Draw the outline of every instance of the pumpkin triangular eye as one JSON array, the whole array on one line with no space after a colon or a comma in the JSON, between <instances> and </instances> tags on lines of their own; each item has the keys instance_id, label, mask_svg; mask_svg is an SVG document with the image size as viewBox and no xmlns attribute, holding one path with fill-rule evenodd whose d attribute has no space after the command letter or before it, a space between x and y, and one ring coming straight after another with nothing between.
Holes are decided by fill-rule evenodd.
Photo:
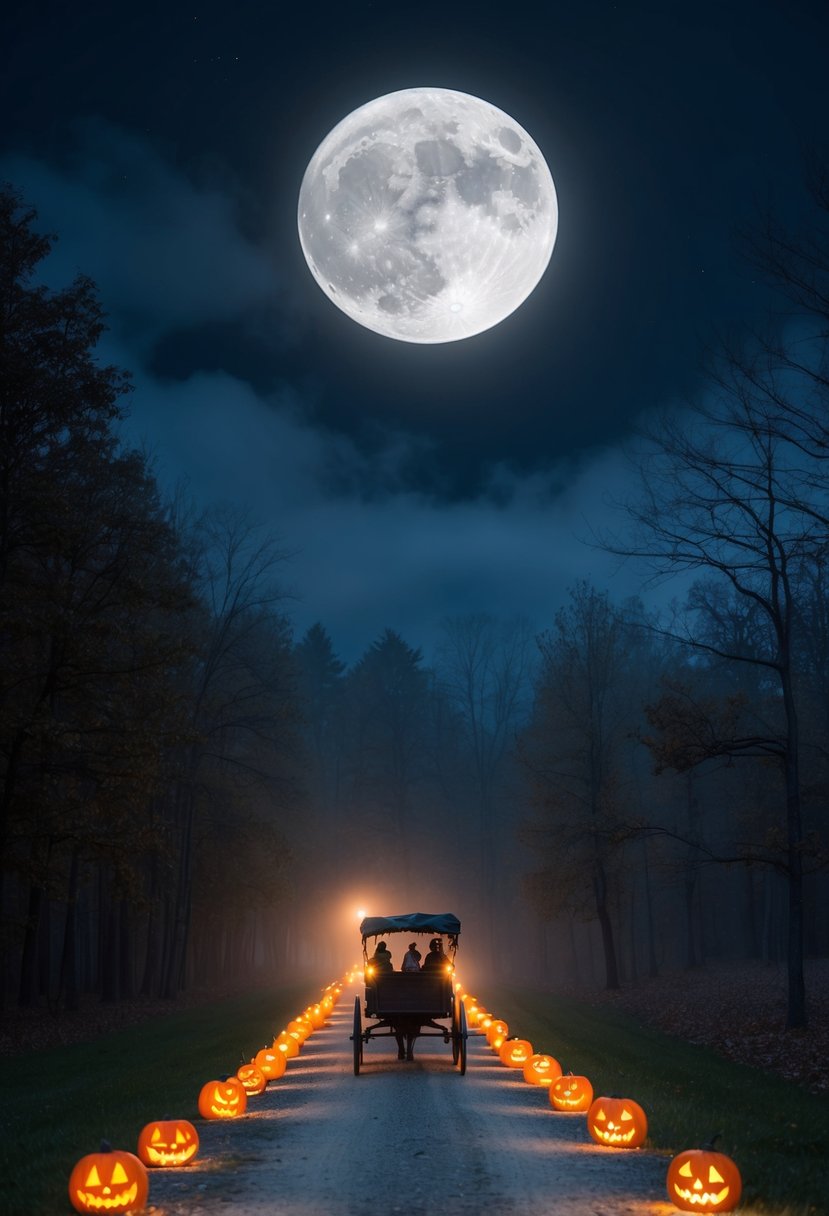
<instances>
[{"instance_id":1,"label":"pumpkin triangular eye","mask_svg":"<svg viewBox=\"0 0 829 1216\"><path fill-rule=\"evenodd\" d=\"M123 1167L120 1162L117 1162L114 1168L111 1180L113 1184L123 1184L128 1182L128 1177Z\"/></svg>"},{"instance_id":2,"label":"pumpkin triangular eye","mask_svg":"<svg viewBox=\"0 0 829 1216\"><path fill-rule=\"evenodd\" d=\"M101 1182L97 1167L93 1165L87 1177L85 1185L88 1186L100 1186Z\"/></svg>"},{"instance_id":3,"label":"pumpkin triangular eye","mask_svg":"<svg viewBox=\"0 0 829 1216\"><path fill-rule=\"evenodd\" d=\"M157 1143L162 1138L160 1128L156 1127L153 1131L151 1138L151 1143Z\"/></svg>"},{"instance_id":4,"label":"pumpkin triangular eye","mask_svg":"<svg viewBox=\"0 0 829 1216\"><path fill-rule=\"evenodd\" d=\"M633 1114L625 1108L622 1110L621 1119L623 1121L629 1121L633 1119Z\"/></svg>"},{"instance_id":5,"label":"pumpkin triangular eye","mask_svg":"<svg viewBox=\"0 0 829 1216\"><path fill-rule=\"evenodd\" d=\"M725 1181L723 1177L715 1167L711 1166L709 1169L709 1182L716 1183L722 1183Z\"/></svg>"},{"instance_id":6,"label":"pumpkin triangular eye","mask_svg":"<svg viewBox=\"0 0 829 1216\"><path fill-rule=\"evenodd\" d=\"M600 1108L596 1116L597 1121L606 1121L607 1116L604 1111Z\"/></svg>"},{"instance_id":7,"label":"pumpkin triangular eye","mask_svg":"<svg viewBox=\"0 0 829 1216\"><path fill-rule=\"evenodd\" d=\"M692 1167L690 1161L685 1161L678 1171L681 1176L689 1178L693 1176Z\"/></svg>"},{"instance_id":8,"label":"pumpkin triangular eye","mask_svg":"<svg viewBox=\"0 0 829 1216\"><path fill-rule=\"evenodd\" d=\"M181 1144L185 1143L185 1137L180 1129L176 1128L176 1143Z\"/></svg>"}]
</instances>

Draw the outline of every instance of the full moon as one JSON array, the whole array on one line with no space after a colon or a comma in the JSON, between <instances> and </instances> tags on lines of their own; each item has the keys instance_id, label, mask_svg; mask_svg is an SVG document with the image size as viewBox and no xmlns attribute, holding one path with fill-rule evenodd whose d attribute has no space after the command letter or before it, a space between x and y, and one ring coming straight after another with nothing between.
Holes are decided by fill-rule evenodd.
<instances>
[{"instance_id":1,"label":"full moon","mask_svg":"<svg viewBox=\"0 0 829 1216\"><path fill-rule=\"evenodd\" d=\"M554 180L536 143L514 119L483 99L448 89L423 87L398 91L368 102L343 119L323 140L306 169L299 194L298 223L301 246L311 272L326 295L355 322L390 338L421 344L455 341L485 331L509 316L529 296L548 266L556 236L558 211Z\"/></svg>"}]
</instances>

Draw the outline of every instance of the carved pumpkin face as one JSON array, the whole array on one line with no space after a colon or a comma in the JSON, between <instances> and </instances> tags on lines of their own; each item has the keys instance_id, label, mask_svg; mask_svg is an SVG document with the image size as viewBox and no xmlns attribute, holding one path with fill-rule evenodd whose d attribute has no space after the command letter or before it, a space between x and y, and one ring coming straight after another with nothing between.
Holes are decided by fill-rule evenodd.
<instances>
[{"instance_id":1,"label":"carved pumpkin face","mask_svg":"<svg viewBox=\"0 0 829 1216\"><path fill-rule=\"evenodd\" d=\"M138 1156L145 1165L156 1167L173 1167L186 1165L195 1157L199 1147L199 1138L195 1127L187 1120L165 1120L148 1123L139 1134L138 1145Z\"/></svg>"},{"instance_id":2,"label":"carved pumpkin face","mask_svg":"<svg viewBox=\"0 0 829 1216\"><path fill-rule=\"evenodd\" d=\"M70 1176L68 1189L70 1201L77 1212L128 1212L145 1207L148 1191L148 1176L144 1165L134 1154L102 1146L101 1151L83 1157L75 1166Z\"/></svg>"},{"instance_id":3,"label":"carved pumpkin face","mask_svg":"<svg viewBox=\"0 0 829 1216\"><path fill-rule=\"evenodd\" d=\"M667 1187L668 1197L675 1206L683 1211L702 1212L730 1212L738 1203L741 1197L742 1185L740 1173L734 1161L724 1154L708 1149L696 1149L683 1151L670 1162L667 1175Z\"/></svg>"},{"instance_id":4,"label":"carved pumpkin face","mask_svg":"<svg viewBox=\"0 0 829 1216\"><path fill-rule=\"evenodd\" d=\"M262 1071L253 1061L239 1067L236 1075L249 1097L261 1094L266 1088L268 1079Z\"/></svg>"},{"instance_id":5,"label":"carved pumpkin face","mask_svg":"<svg viewBox=\"0 0 829 1216\"><path fill-rule=\"evenodd\" d=\"M326 1019L326 1015L321 1005L317 1004L308 1008L308 1013L315 1028L320 1029L325 1023Z\"/></svg>"},{"instance_id":6,"label":"carved pumpkin face","mask_svg":"<svg viewBox=\"0 0 829 1216\"><path fill-rule=\"evenodd\" d=\"M615 1148L631 1148L640 1146L644 1141L647 1134L647 1119L642 1107L631 1099L602 1096L596 1099L588 1109L587 1122L589 1134L599 1144Z\"/></svg>"},{"instance_id":7,"label":"carved pumpkin face","mask_svg":"<svg viewBox=\"0 0 829 1216\"><path fill-rule=\"evenodd\" d=\"M549 1086L557 1078L561 1076L561 1067L558 1061L552 1056L542 1053L535 1053L530 1056L523 1066L524 1079L530 1084L541 1086Z\"/></svg>"},{"instance_id":8,"label":"carved pumpkin face","mask_svg":"<svg viewBox=\"0 0 829 1216\"><path fill-rule=\"evenodd\" d=\"M227 1119L240 1117L246 1112L247 1098L243 1084L235 1077L220 1080L208 1081L201 1089L198 1101L199 1113L206 1119Z\"/></svg>"},{"instance_id":9,"label":"carved pumpkin face","mask_svg":"<svg viewBox=\"0 0 829 1216\"><path fill-rule=\"evenodd\" d=\"M499 1051L499 1058L506 1067L518 1069L522 1069L533 1054L533 1048L531 1042L521 1039L505 1039Z\"/></svg>"},{"instance_id":10,"label":"carved pumpkin face","mask_svg":"<svg viewBox=\"0 0 829 1216\"><path fill-rule=\"evenodd\" d=\"M509 1028L507 1023L499 1019L494 1019L486 1033L486 1038L489 1045L495 1052L499 1052L501 1046L509 1033Z\"/></svg>"},{"instance_id":11,"label":"carved pumpkin face","mask_svg":"<svg viewBox=\"0 0 829 1216\"><path fill-rule=\"evenodd\" d=\"M286 1054L275 1047L267 1047L260 1050L254 1058L253 1063L264 1075L267 1081L276 1080L284 1074L286 1067Z\"/></svg>"},{"instance_id":12,"label":"carved pumpkin face","mask_svg":"<svg viewBox=\"0 0 829 1216\"><path fill-rule=\"evenodd\" d=\"M587 1077L570 1073L562 1076L553 1081L550 1090L550 1102L553 1109L562 1112L584 1112L588 1110L593 1102L593 1088Z\"/></svg>"}]
</instances>

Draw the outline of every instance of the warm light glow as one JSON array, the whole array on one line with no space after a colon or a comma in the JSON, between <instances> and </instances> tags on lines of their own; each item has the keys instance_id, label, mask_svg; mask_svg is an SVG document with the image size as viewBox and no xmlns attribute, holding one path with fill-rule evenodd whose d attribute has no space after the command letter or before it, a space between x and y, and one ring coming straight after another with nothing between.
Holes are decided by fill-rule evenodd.
<instances>
[{"instance_id":1,"label":"warm light glow","mask_svg":"<svg viewBox=\"0 0 829 1216\"><path fill-rule=\"evenodd\" d=\"M732 1159L710 1147L696 1150L687 1150L677 1155L669 1165L667 1176L667 1189L668 1197L676 1207L684 1211L699 1212L727 1212L736 1207L741 1197L742 1181L738 1167Z\"/></svg>"},{"instance_id":2,"label":"warm light glow","mask_svg":"<svg viewBox=\"0 0 829 1216\"><path fill-rule=\"evenodd\" d=\"M528 1058L523 1067L524 1079L530 1084L544 1086L550 1086L555 1079L561 1076L561 1066L555 1058L545 1053L534 1053Z\"/></svg>"},{"instance_id":3,"label":"warm light glow","mask_svg":"<svg viewBox=\"0 0 829 1216\"><path fill-rule=\"evenodd\" d=\"M223 1120L239 1117L245 1113L247 1102L247 1095L241 1082L235 1076L224 1080L209 1081L201 1089L198 1101L198 1109L203 1118Z\"/></svg>"},{"instance_id":4,"label":"warm light glow","mask_svg":"<svg viewBox=\"0 0 829 1216\"><path fill-rule=\"evenodd\" d=\"M110 1150L105 1144L99 1153L90 1154L80 1159L71 1172L68 1189L69 1199L77 1212L128 1212L145 1207L148 1191L148 1176L144 1165L135 1154L120 1150Z\"/></svg>"},{"instance_id":5,"label":"warm light glow","mask_svg":"<svg viewBox=\"0 0 829 1216\"><path fill-rule=\"evenodd\" d=\"M637 1147L643 1143L647 1134L647 1119L643 1108L630 1099L599 1097L592 1104L587 1115L587 1125L589 1134L597 1143L614 1148L628 1148Z\"/></svg>"},{"instance_id":6,"label":"warm light glow","mask_svg":"<svg viewBox=\"0 0 829 1216\"><path fill-rule=\"evenodd\" d=\"M138 1145L138 1156L145 1165L157 1167L176 1167L188 1164L195 1156L199 1147L199 1138L195 1128L189 1121L181 1119L156 1121L146 1125L139 1134Z\"/></svg>"},{"instance_id":7,"label":"warm light glow","mask_svg":"<svg viewBox=\"0 0 829 1216\"><path fill-rule=\"evenodd\" d=\"M367 914L366 909L358 909L356 913L357 919L361 922L366 918Z\"/></svg>"},{"instance_id":8,"label":"warm light glow","mask_svg":"<svg viewBox=\"0 0 829 1216\"><path fill-rule=\"evenodd\" d=\"M593 1086L586 1076L569 1074L554 1080L550 1088L550 1103L554 1110L564 1113L579 1113L587 1111L593 1102Z\"/></svg>"}]
</instances>

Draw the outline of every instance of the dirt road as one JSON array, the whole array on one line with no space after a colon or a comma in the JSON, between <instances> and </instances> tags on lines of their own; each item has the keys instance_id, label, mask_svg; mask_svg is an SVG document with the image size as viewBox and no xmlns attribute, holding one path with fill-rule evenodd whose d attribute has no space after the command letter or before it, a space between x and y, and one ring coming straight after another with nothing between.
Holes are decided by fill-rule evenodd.
<instances>
[{"instance_id":1,"label":"dirt road","mask_svg":"<svg viewBox=\"0 0 829 1216\"><path fill-rule=\"evenodd\" d=\"M347 988L327 1025L308 1039L300 1057L289 1062L287 1074L249 1104L247 1117L230 1123L198 1122L203 1151L191 1168L152 1172L149 1203L163 1216L199 1216L221 1212L231 1216L328 1216L331 1212L343 1216L509 1216L616 1216L669 1211L664 1192L665 1160L649 1152L602 1149L588 1140L583 1117L554 1114L545 1092L524 1082L522 1074L502 1067L481 1036L470 1036L468 1069L465 1078L452 1066L451 1050L438 1039L419 1040L414 1062L398 1062L393 1039L368 1044L360 1077L354 1077L349 1036L356 988Z\"/></svg>"}]
</instances>

